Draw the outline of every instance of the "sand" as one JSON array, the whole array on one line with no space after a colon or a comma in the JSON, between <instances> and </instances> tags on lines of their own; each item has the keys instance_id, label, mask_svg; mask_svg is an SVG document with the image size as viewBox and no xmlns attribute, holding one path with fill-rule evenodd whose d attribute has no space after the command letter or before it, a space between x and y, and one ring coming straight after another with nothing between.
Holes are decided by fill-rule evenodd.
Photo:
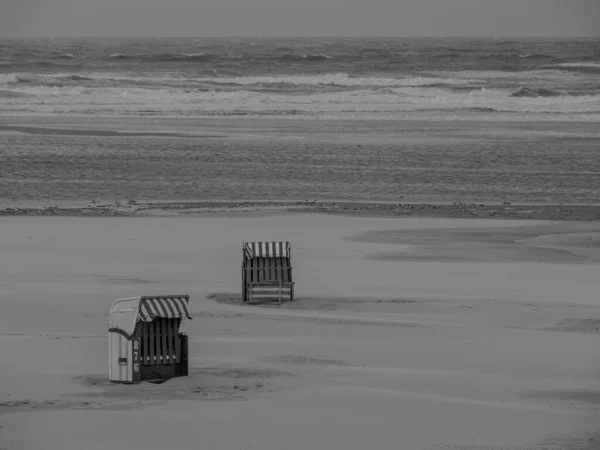
<instances>
[{"instance_id":1,"label":"sand","mask_svg":"<svg viewBox=\"0 0 600 450\"><path fill-rule=\"evenodd\" d=\"M0 450L192 449L294 450L299 449L600 449L596 440L600 395L598 390L600 311L597 288L600 226L597 222L560 222L515 220L358 217L279 212L268 215L222 215L186 217L0 217ZM108 362L107 334L109 306L116 298L163 293L190 293L194 319L183 326L190 337L190 376L160 384L114 385L107 382ZM297 302L280 306L240 306L241 240L291 240Z\"/></svg>"},{"instance_id":2,"label":"sand","mask_svg":"<svg viewBox=\"0 0 600 450\"><path fill-rule=\"evenodd\" d=\"M131 200L150 202L261 201L369 202L445 204L464 203L468 209L486 207L485 214L503 214L505 203L530 205L521 214L533 219L561 220L566 217L599 218L600 164L597 151L600 146L600 124L580 123L499 121L357 120L239 118L79 117L10 117L0 127L0 215L7 208L62 206L66 203L98 201L126 203ZM596 209L582 214L571 205L596 203ZM553 205L551 212L537 212L536 204ZM402 214L414 215L414 210L403 208ZM481 211L463 211L466 218Z\"/></svg>"}]
</instances>

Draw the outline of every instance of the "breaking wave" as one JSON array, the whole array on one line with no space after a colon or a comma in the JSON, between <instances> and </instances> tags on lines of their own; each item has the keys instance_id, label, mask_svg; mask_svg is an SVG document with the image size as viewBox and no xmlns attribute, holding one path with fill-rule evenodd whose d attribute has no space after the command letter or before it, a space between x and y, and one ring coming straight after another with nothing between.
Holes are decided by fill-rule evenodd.
<instances>
[{"instance_id":1,"label":"breaking wave","mask_svg":"<svg viewBox=\"0 0 600 450\"><path fill-rule=\"evenodd\" d=\"M583 67L596 68L600 69L600 61L596 62L578 62L566 63L558 64L558 66L565 67Z\"/></svg>"},{"instance_id":2,"label":"breaking wave","mask_svg":"<svg viewBox=\"0 0 600 450\"><path fill-rule=\"evenodd\" d=\"M69 65L63 62L59 62L50 60L51 61L45 60L36 60L38 61L33 61L28 63L27 66L32 67L37 67L43 69L66 69L70 66Z\"/></svg>"},{"instance_id":3,"label":"breaking wave","mask_svg":"<svg viewBox=\"0 0 600 450\"><path fill-rule=\"evenodd\" d=\"M562 94L560 92L549 89L539 88L522 87L516 92L512 94L511 93L511 97L533 97L531 98L540 97L557 97L564 94Z\"/></svg>"},{"instance_id":4,"label":"breaking wave","mask_svg":"<svg viewBox=\"0 0 600 450\"><path fill-rule=\"evenodd\" d=\"M578 74L583 74L600 75L600 62L573 62L569 63L565 63L550 65L544 68L564 72L570 72Z\"/></svg>"},{"instance_id":5,"label":"breaking wave","mask_svg":"<svg viewBox=\"0 0 600 450\"><path fill-rule=\"evenodd\" d=\"M230 60L240 60L248 62L264 60L268 60L284 62L314 62L331 60L334 57L324 54L295 54L291 53L279 54L234 55L222 54L213 54L201 52L197 53L159 53L133 54L115 53L108 55L108 59L117 60L137 60L145 62L205 62L219 60L225 61Z\"/></svg>"},{"instance_id":6,"label":"breaking wave","mask_svg":"<svg viewBox=\"0 0 600 450\"><path fill-rule=\"evenodd\" d=\"M116 59L120 60L129 59L134 59L137 57L133 56L129 56L122 53L113 53L108 56L109 59Z\"/></svg>"},{"instance_id":7,"label":"breaking wave","mask_svg":"<svg viewBox=\"0 0 600 450\"><path fill-rule=\"evenodd\" d=\"M522 89L519 96L510 91L495 89L484 89L462 92L454 92L446 89L408 86L377 89L361 89L339 92L324 92L306 95L259 92L249 90L221 91L206 91L172 88L93 88L82 86L43 86L18 83L9 91L15 95L11 101L25 104L30 100L22 96L35 96L34 105L81 105L90 108L110 105L133 110L148 106L179 111L194 110L199 112L244 110L253 111L274 111L295 110L305 112L358 111L408 111L420 108L439 109L469 109L473 111L513 111L547 113L600 113L600 95L565 96L554 93L544 94L542 90Z\"/></svg>"},{"instance_id":8,"label":"breaking wave","mask_svg":"<svg viewBox=\"0 0 600 450\"><path fill-rule=\"evenodd\" d=\"M358 88L405 87L445 87L460 86L477 88L483 86L484 80L469 78L437 77L420 76L406 77L364 77L352 76L345 73L327 73L319 75L263 76L248 76L244 77L230 76L218 76L218 73L208 77L182 77L175 74L168 74L153 76L125 76L120 74L102 73L85 73L79 74L59 73L48 75L22 73L5 75L7 82L18 82L37 83L41 85L51 85L57 82L67 81L95 81L105 86L111 82L118 84L124 83L161 86L182 86L186 85L192 88L196 85L233 86L233 87L270 86L277 87L281 90L286 87L311 86ZM0 74L0 84L4 80Z\"/></svg>"},{"instance_id":9,"label":"breaking wave","mask_svg":"<svg viewBox=\"0 0 600 450\"><path fill-rule=\"evenodd\" d=\"M0 90L0 98L21 98L32 97L32 95L24 93L11 91L7 90Z\"/></svg>"},{"instance_id":10,"label":"breaking wave","mask_svg":"<svg viewBox=\"0 0 600 450\"><path fill-rule=\"evenodd\" d=\"M324 54L305 54L301 55L289 54L284 55L275 57L272 58L283 62L288 61L325 61L333 59L332 57Z\"/></svg>"},{"instance_id":11,"label":"breaking wave","mask_svg":"<svg viewBox=\"0 0 600 450\"><path fill-rule=\"evenodd\" d=\"M71 72L39 73L31 72L0 74L0 96L3 100L0 112L10 110L65 111L93 113L109 110L116 114L139 114L150 109L166 114L285 114L339 113L350 112L359 113L413 111L460 111L472 113L490 113L521 112L547 114L600 114L600 91L593 79L572 89L569 76L556 70L534 71L519 74L497 71L432 72L392 77L380 76L361 76L344 73L325 73L310 75L223 76L216 71L196 71L192 77L189 73L175 72ZM206 58L209 54L181 54L162 54L161 58Z\"/></svg>"},{"instance_id":12,"label":"breaking wave","mask_svg":"<svg viewBox=\"0 0 600 450\"><path fill-rule=\"evenodd\" d=\"M209 61L213 59L213 56L205 53L175 54L169 53L164 54L159 54L151 57L147 59L151 59L161 61Z\"/></svg>"},{"instance_id":13,"label":"breaking wave","mask_svg":"<svg viewBox=\"0 0 600 450\"><path fill-rule=\"evenodd\" d=\"M210 78L198 79L198 81L209 81L216 84L231 84L243 86L249 86L259 84L286 85L304 85L308 86L317 85L334 86L357 87L399 87L410 86L463 85L471 83L477 83L479 80L445 78L425 77L400 77L396 78L384 77L362 77L352 76L345 73L326 73L328 74L303 76L302 75L292 76L261 76L222 78Z\"/></svg>"},{"instance_id":14,"label":"breaking wave","mask_svg":"<svg viewBox=\"0 0 600 450\"><path fill-rule=\"evenodd\" d=\"M539 54L536 53L532 54L527 53L523 54L519 54L518 57L521 58L525 59L534 60L555 59L555 57L551 55Z\"/></svg>"}]
</instances>

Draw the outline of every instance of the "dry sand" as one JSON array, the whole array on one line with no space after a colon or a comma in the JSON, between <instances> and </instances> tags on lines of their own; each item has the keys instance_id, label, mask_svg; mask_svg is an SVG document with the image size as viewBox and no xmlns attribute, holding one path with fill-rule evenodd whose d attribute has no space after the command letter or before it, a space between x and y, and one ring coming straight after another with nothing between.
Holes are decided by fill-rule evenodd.
<instances>
[{"instance_id":1,"label":"dry sand","mask_svg":"<svg viewBox=\"0 0 600 450\"><path fill-rule=\"evenodd\" d=\"M600 313L598 274L600 227L599 223L456 219L375 218L312 214L277 214L265 217L0 217L0 446L1 450L208 449L294 450L299 449L585 449L600 448L592 436L598 429ZM116 297L188 292L195 318L184 326L190 337L190 376L158 385L143 383L132 387L107 383L108 360L107 335L109 306ZM239 305L241 241L290 239L298 301L284 307Z\"/></svg>"}]
</instances>

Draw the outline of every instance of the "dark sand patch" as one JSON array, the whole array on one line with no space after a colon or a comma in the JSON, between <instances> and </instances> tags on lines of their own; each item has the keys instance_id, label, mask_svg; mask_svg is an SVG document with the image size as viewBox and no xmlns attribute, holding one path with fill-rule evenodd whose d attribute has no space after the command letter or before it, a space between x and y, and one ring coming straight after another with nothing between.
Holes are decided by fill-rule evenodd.
<instances>
[{"instance_id":1,"label":"dark sand patch","mask_svg":"<svg viewBox=\"0 0 600 450\"><path fill-rule=\"evenodd\" d=\"M438 445L433 445L422 447L418 450L567 450L567 447L557 445L537 444L509 445L472 445L450 444L436 444ZM572 447L573 450L583 450L583 447Z\"/></svg>"},{"instance_id":2,"label":"dark sand patch","mask_svg":"<svg viewBox=\"0 0 600 450\"><path fill-rule=\"evenodd\" d=\"M541 235L530 239L525 239L520 242L526 245L541 248L556 249L564 251L568 251L576 255L587 258L594 261L600 261L600 232L596 231L594 232L568 233Z\"/></svg>"},{"instance_id":3,"label":"dark sand patch","mask_svg":"<svg viewBox=\"0 0 600 450\"><path fill-rule=\"evenodd\" d=\"M548 439L544 441L544 443L539 446L534 448L534 450L600 450L600 435L595 435L590 437L582 436L563 437L555 439Z\"/></svg>"},{"instance_id":4,"label":"dark sand patch","mask_svg":"<svg viewBox=\"0 0 600 450\"><path fill-rule=\"evenodd\" d=\"M600 391L590 390L539 390L535 391L531 391L523 395L526 397L536 399L547 400L553 402L562 402L570 404L580 404L585 405L600 406Z\"/></svg>"},{"instance_id":5,"label":"dark sand patch","mask_svg":"<svg viewBox=\"0 0 600 450\"><path fill-rule=\"evenodd\" d=\"M124 398L137 399L142 398L147 400L184 399L191 400L214 399L233 400L231 399L245 400L249 394L272 392L283 389L280 384L276 385L272 380L277 378L294 376L290 373L278 370L265 368L219 366L208 368L191 370L189 376L170 379L160 383L144 382L134 385L126 385L107 382L102 382L103 391L94 395L103 398ZM88 398L91 394L77 394Z\"/></svg>"},{"instance_id":6,"label":"dark sand patch","mask_svg":"<svg viewBox=\"0 0 600 450\"><path fill-rule=\"evenodd\" d=\"M546 331L565 331L583 333L599 333L600 322L585 317L598 312L598 307L590 305L580 305L546 301L508 302L502 299L479 297L446 296L442 298L347 298L332 298L298 297L295 302L272 305L253 305L247 309L226 311L222 310L203 311L194 315L200 317L221 317L267 319L285 321L305 321L317 323L344 324L357 324L379 326L427 327L431 326L424 317L429 317L432 323L449 320L448 323L459 324L484 325L494 327ZM218 303L236 306L243 306L240 295L231 293L214 293L207 297ZM388 322L379 322L376 318L372 319L372 314L377 314L382 318L386 314L390 314ZM315 311L314 315L301 315ZM345 317L344 312L354 315ZM572 318L579 313L581 318Z\"/></svg>"},{"instance_id":7,"label":"dark sand patch","mask_svg":"<svg viewBox=\"0 0 600 450\"><path fill-rule=\"evenodd\" d=\"M316 297L298 297L292 302L268 302L252 304L251 307L262 308L270 308L275 307L279 309L290 310L325 311L345 310L350 311L380 311L388 307L389 311L397 310L402 311L397 307L409 305L422 305L432 303L441 303L444 301L433 299L399 298L380 299L382 298L340 298L336 297L332 298ZM206 297L218 303L232 305L243 305L241 297L241 294L227 293L212 293Z\"/></svg>"},{"instance_id":8,"label":"dark sand patch","mask_svg":"<svg viewBox=\"0 0 600 450\"><path fill-rule=\"evenodd\" d=\"M438 444L418 448L421 450L567 450L566 447L541 444L505 445L472 445L450 444Z\"/></svg>"},{"instance_id":9,"label":"dark sand patch","mask_svg":"<svg viewBox=\"0 0 600 450\"><path fill-rule=\"evenodd\" d=\"M78 129L74 128L70 129L52 128L11 125L0 125L0 132L15 132L33 135L77 136L100 137L145 137L184 138L190 138L194 139L203 138L219 138L227 136L216 134L198 134L190 133L139 131L135 132L94 129ZM26 96L26 94L17 95L13 93L15 97Z\"/></svg>"},{"instance_id":10,"label":"dark sand patch","mask_svg":"<svg viewBox=\"0 0 600 450\"><path fill-rule=\"evenodd\" d=\"M370 254L366 258L391 261L444 261L467 262L509 262L513 261L547 263L578 263L587 264L594 262L587 255L574 253L566 248L534 245L534 241L542 234L556 233L558 237L567 227L549 226L541 226L482 228L478 229L474 228L441 229L367 231L348 238L349 241L383 244L395 244L409 246L402 251L387 251ZM585 231L581 236L574 233L572 239L578 242L594 242Z\"/></svg>"},{"instance_id":11,"label":"dark sand patch","mask_svg":"<svg viewBox=\"0 0 600 450\"><path fill-rule=\"evenodd\" d=\"M266 362L290 365L298 365L321 366L343 366L348 365L342 361L331 359L322 358L316 357L311 357L300 355L295 355L289 354L287 355L283 355L271 356L262 358L262 360Z\"/></svg>"},{"instance_id":12,"label":"dark sand patch","mask_svg":"<svg viewBox=\"0 0 600 450\"><path fill-rule=\"evenodd\" d=\"M418 450L600 450L600 433L592 435L587 434L579 435L569 435L557 437L549 437L538 442L518 445L472 445L450 444L442 444L423 446Z\"/></svg>"},{"instance_id":13,"label":"dark sand patch","mask_svg":"<svg viewBox=\"0 0 600 450\"><path fill-rule=\"evenodd\" d=\"M37 412L66 410L71 411L108 410L132 410L161 403L163 402L149 399L141 399L133 401L129 398L111 398L109 402L105 399L94 399L94 394L91 394L84 399L72 400L56 400L39 402L39 401L22 400L5 402L0 402L0 415L4 414L19 412Z\"/></svg>"},{"instance_id":14,"label":"dark sand patch","mask_svg":"<svg viewBox=\"0 0 600 450\"><path fill-rule=\"evenodd\" d=\"M246 401L249 395L280 391L285 388L283 384L273 381L284 377L294 377L292 373L270 368L217 366L209 368L192 370L188 377L178 377L159 383L148 381L137 384L124 384L110 382L105 376L93 375L73 377L73 381L93 390L91 392L63 395L57 399L45 401L38 401L23 399L0 402L0 414L19 411L80 410L131 410L163 403L173 399L197 401L207 400L220 401Z\"/></svg>"},{"instance_id":15,"label":"dark sand patch","mask_svg":"<svg viewBox=\"0 0 600 450\"><path fill-rule=\"evenodd\" d=\"M110 284L149 284L158 283L158 281L154 280L137 278L117 277L108 277L102 280Z\"/></svg>"},{"instance_id":16,"label":"dark sand patch","mask_svg":"<svg viewBox=\"0 0 600 450\"><path fill-rule=\"evenodd\" d=\"M208 318L224 318L229 317L250 319L312 323L315 324L348 326L352 325L400 328L429 328L433 325L416 321L403 320L372 317L336 315L303 314L299 311L295 313L291 311L287 313L269 313L265 308L261 311L252 312L218 311L205 311L191 314L195 317Z\"/></svg>"},{"instance_id":17,"label":"dark sand patch","mask_svg":"<svg viewBox=\"0 0 600 450\"><path fill-rule=\"evenodd\" d=\"M600 232L593 232L589 233L570 233L547 236L540 236L529 241L530 242L536 244L551 243L560 245L564 245L569 247L591 249L600 249Z\"/></svg>"},{"instance_id":18,"label":"dark sand patch","mask_svg":"<svg viewBox=\"0 0 600 450\"><path fill-rule=\"evenodd\" d=\"M244 368L224 366L220 366L213 368L194 371L193 375L212 374L210 375L232 378L264 378L283 377L294 376L291 373L283 371L272 369L245 367Z\"/></svg>"},{"instance_id":19,"label":"dark sand patch","mask_svg":"<svg viewBox=\"0 0 600 450\"><path fill-rule=\"evenodd\" d=\"M112 393L134 395L149 393L166 393L184 388L201 383L207 387L211 387L225 385L235 379L263 379L288 376L293 375L288 372L267 368L247 367L240 367L224 365L198 369L191 369L190 374L186 377L179 377L170 379L160 383L147 382L131 385L110 382L105 376L95 375L74 377L73 380L87 387L97 388L101 389L108 394Z\"/></svg>"},{"instance_id":20,"label":"dark sand patch","mask_svg":"<svg viewBox=\"0 0 600 450\"><path fill-rule=\"evenodd\" d=\"M559 321L556 325L544 328L547 331L555 331L590 334L600 334L600 319L588 318L569 318Z\"/></svg>"}]
</instances>

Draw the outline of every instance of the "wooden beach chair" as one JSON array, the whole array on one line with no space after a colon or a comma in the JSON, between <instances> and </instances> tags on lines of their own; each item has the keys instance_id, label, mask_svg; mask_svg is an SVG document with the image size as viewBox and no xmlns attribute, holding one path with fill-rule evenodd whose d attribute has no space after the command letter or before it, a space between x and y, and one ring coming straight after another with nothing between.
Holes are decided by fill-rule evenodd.
<instances>
[{"instance_id":1,"label":"wooden beach chair","mask_svg":"<svg viewBox=\"0 0 600 450\"><path fill-rule=\"evenodd\" d=\"M284 301L294 301L294 283L292 279L291 250L289 242L243 242L242 279L242 298L244 303L269 302L277 301L280 305Z\"/></svg>"},{"instance_id":2,"label":"wooden beach chair","mask_svg":"<svg viewBox=\"0 0 600 450\"><path fill-rule=\"evenodd\" d=\"M135 383L146 380L163 380L188 375L188 339L186 334L178 332L183 320L192 318L188 307L189 295L166 295L164 296L147 296L119 299L114 302L110 311L109 346L109 380L114 382Z\"/></svg>"}]
</instances>

